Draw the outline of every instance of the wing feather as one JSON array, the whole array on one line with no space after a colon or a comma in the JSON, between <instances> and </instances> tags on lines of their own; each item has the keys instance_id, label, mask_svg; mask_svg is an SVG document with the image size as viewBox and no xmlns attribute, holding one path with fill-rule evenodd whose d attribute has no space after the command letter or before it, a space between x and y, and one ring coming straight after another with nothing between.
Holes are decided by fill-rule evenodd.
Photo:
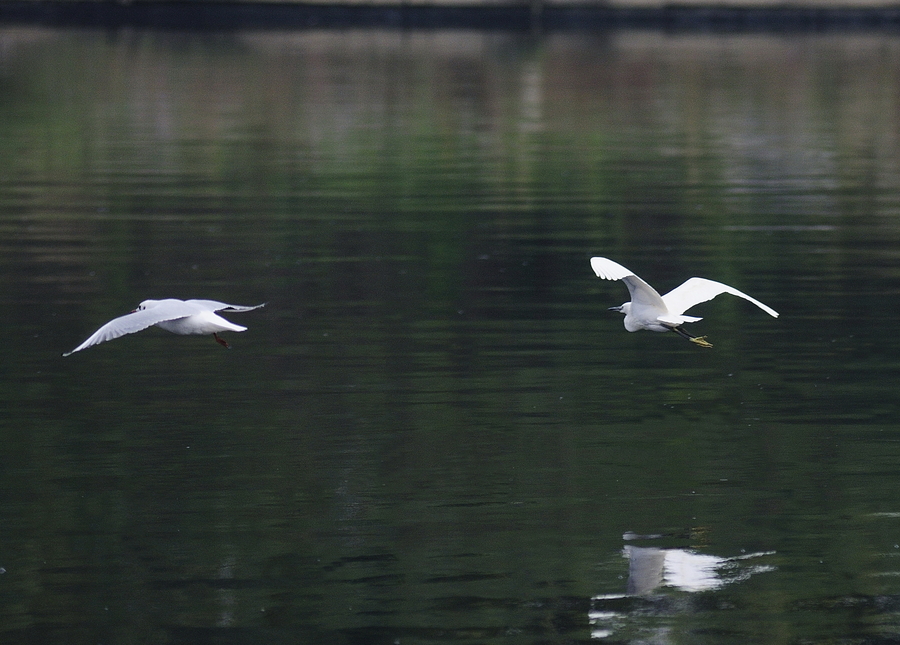
<instances>
[{"instance_id":1,"label":"wing feather","mask_svg":"<svg viewBox=\"0 0 900 645\"><path fill-rule=\"evenodd\" d=\"M670 314L679 315L697 304L711 300L722 293L726 293L740 297L751 302L773 317L780 316L776 311L750 296L734 288L719 282L697 277L693 277L663 296L662 299Z\"/></svg>"},{"instance_id":2,"label":"wing feather","mask_svg":"<svg viewBox=\"0 0 900 645\"><path fill-rule=\"evenodd\" d=\"M591 265L597 276L609 280L622 280L626 285L631 295L632 309L644 307L652 307L665 311L666 304L657 291L631 271L619 264L607 258L601 257L592 257Z\"/></svg>"},{"instance_id":3,"label":"wing feather","mask_svg":"<svg viewBox=\"0 0 900 645\"><path fill-rule=\"evenodd\" d=\"M148 308L150 309L139 310L114 319L103 325L80 345L71 351L63 354L63 356L68 356L91 346L129 334L138 332L164 321L182 318L191 313L180 312L171 308L167 311L159 311L159 308Z\"/></svg>"},{"instance_id":4,"label":"wing feather","mask_svg":"<svg viewBox=\"0 0 900 645\"><path fill-rule=\"evenodd\" d=\"M266 303L253 306L248 306L232 305L212 300L192 299L185 301L187 304L191 304L199 306L205 310L208 310L216 312L220 311L239 312L244 312L249 311L263 307Z\"/></svg>"}]
</instances>

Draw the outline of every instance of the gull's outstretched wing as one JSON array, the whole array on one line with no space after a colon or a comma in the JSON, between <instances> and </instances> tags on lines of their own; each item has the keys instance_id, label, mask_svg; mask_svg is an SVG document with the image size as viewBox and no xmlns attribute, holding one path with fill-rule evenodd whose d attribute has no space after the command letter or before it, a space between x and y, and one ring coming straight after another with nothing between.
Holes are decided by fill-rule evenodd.
<instances>
[{"instance_id":1,"label":"gull's outstretched wing","mask_svg":"<svg viewBox=\"0 0 900 645\"><path fill-rule=\"evenodd\" d=\"M94 345L117 338L124 335L140 331L164 321L177 319L194 314L196 311L178 306L178 302L136 311L129 314L113 319L101 327L80 345L71 351L62 355L67 356Z\"/></svg>"},{"instance_id":2,"label":"gull's outstretched wing","mask_svg":"<svg viewBox=\"0 0 900 645\"><path fill-rule=\"evenodd\" d=\"M185 301L186 303L196 305L205 310L216 312L220 311L233 312L241 312L250 311L265 306L266 303L254 306L248 306L232 305L212 300L204 300L193 299Z\"/></svg>"},{"instance_id":3,"label":"gull's outstretched wing","mask_svg":"<svg viewBox=\"0 0 900 645\"><path fill-rule=\"evenodd\" d=\"M626 285L631 295L632 311L636 313L636 308L649 307L660 310L658 314L664 313L666 309L666 304L655 289L638 277L632 272L621 265L607 258L594 256L591 260L591 266L598 277L609 280L622 280Z\"/></svg>"},{"instance_id":4,"label":"gull's outstretched wing","mask_svg":"<svg viewBox=\"0 0 900 645\"><path fill-rule=\"evenodd\" d=\"M776 317L780 316L775 310L746 294L734 288L719 282L697 277L693 277L661 297L670 313L679 315L693 306L700 303L708 301L723 293L727 293L748 300L772 316Z\"/></svg>"}]
</instances>

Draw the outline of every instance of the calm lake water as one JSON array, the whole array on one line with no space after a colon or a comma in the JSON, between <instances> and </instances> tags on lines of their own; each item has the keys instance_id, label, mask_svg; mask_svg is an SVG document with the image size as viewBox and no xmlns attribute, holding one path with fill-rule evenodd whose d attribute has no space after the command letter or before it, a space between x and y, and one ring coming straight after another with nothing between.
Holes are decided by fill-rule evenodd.
<instances>
[{"instance_id":1,"label":"calm lake water","mask_svg":"<svg viewBox=\"0 0 900 645\"><path fill-rule=\"evenodd\" d=\"M900 642L900 335L900 38L891 34L683 34L646 31L528 34L497 31L314 30L209 32L0 28L0 484L0 641L7 643L293 643L362 644L429 643L878 644ZM624 284L597 280L588 263L591 255L611 256L665 292L693 274L731 283L781 312L777 320L728 295L692 309L714 348L703 350L671 334L627 333L610 307L628 299ZM61 358L99 326L149 298L208 298L266 308L227 317L249 327L226 352L208 337L177 337L155 328Z\"/></svg>"}]
</instances>

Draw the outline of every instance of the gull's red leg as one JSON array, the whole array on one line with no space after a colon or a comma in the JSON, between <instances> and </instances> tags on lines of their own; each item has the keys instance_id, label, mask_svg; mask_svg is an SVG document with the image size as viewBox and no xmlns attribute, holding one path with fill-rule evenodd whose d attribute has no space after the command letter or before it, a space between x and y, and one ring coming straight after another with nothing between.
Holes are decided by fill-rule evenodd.
<instances>
[{"instance_id":1,"label":"gull's red leg","mask_svg":"<svg viewBox=\"0 0 900 645\"><path fill-rule=\"evenodd\" d=\"M229 344L223 339L218 336L217 333L213 333L213 335L217 343L228 349L230 349L231 348Z\"/></svg>"}]
</instances>

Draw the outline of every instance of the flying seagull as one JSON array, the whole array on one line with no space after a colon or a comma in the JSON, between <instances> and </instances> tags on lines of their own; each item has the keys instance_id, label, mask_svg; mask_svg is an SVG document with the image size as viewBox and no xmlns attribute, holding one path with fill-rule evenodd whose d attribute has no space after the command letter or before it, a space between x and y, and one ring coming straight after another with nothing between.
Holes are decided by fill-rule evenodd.
<instances>
[{"instance_id":1,"label":"flying seagull","mask_svg":"<svg viewBox=\"0 0 900 645\"><path fill-rule=\"evenodd\" d=\"M591 266L598 277L609 280L623 280L631 294L631 301L608 309L624 313L624 327L630 332L645 330L660 332L672 331L702 347L713 347L704 337L695 337L683 329L683 323L696 322L703 318L683 315L685 311L697 304L708 301L723 293L727 293L746 299L774 317L779 315L775 310L746 294L725 284L703 278L693 277L663 296L631 271L610 259L602 257L592 257Z\"/></svg>"},{"instance_id":2,"label":"flying seagull","mask_svg":"<svg viewBox=\"0 0 900 645\"><path fill-rule=\"evenodd\" d=\"M254 306L237 306L211 300L193 300L166 299L162 300L145 300L129 314L113 319L101 327L75 349L62 355L67 356L97 344L143 330L154 325L178 335L195 335L212 334L217 342L226 348L230 348L227 342L218 336L218 332L229 331L242 332L248 328L230 322L215 313L220 311L235 312L246 312L262 307L266 303Z\"/></svg>"}]
</instances>

